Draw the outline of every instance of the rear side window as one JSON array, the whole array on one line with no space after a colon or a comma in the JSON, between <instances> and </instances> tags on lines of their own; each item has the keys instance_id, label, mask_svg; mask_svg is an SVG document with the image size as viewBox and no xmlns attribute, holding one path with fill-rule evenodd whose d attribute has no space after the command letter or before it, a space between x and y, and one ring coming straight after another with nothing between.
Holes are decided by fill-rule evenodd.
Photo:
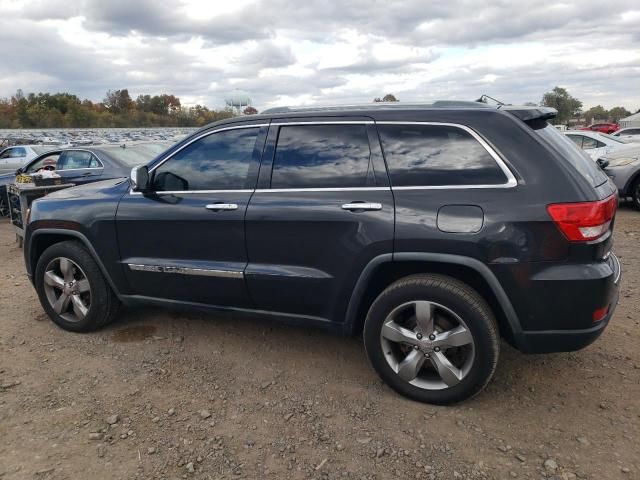
<instances>
[{"instance_id":1,"label":"rear side window","mask_svg":"<svg viewBox=\"0 0 640 480\"><path fill-rule=\"evenodd\" d=\"M606 175L587 154L575 148L575 145L567 137L545 121L526 122L532 127L536 134L550 145L581 175L593 186L598 186L607 181Z\"/></svg>"},{"instance_id":2,"label":"rear side window","mask_svg":"<svg viewBox=\"0 0 640 480\"><path fill-rule=\"evenodd\" d=\"M445 186L468 185L499 185L507 182L507 178L495 160L481 144L468 132L458 127L439 125L403 125L379 125L378 129L393 186Z\"/></svg>"},{"instance_id":3,"label":"rear side window","mask_svg":"<svg viewBox=\"0 0 640 480\"><path fill-rule=\"evenodd\" d=\"M371 171L370 164L370 149L365 125L294 125L280 127L272 171L271 188L342 188L365 187Z\"/></svg>"}]
</instances>

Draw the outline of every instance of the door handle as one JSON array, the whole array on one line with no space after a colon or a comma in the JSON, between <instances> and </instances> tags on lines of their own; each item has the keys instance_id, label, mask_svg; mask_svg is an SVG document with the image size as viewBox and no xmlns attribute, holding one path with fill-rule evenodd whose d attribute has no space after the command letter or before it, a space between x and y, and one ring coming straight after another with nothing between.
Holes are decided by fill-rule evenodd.
<instances>
[{"instance_id":1,"label":"door handle","mask_svg":"<svg viewBox=\"0 0 640 480\"><path fill-rule=\"evenodd\" d=\"M360 202L353 202L351 203L342 204L341 208L344 210L355 211L359 210L366 211L378 211L382 209L382 203Z\"/></svg>"},{"instance_id":2,"label":"door handle","mask_svg":"<svg viewBox=\"0 0 640 480\"><path fill-rule=\"evenodd\" d=\"M223 210L227 211L236 210L238 209L238 205L233 203L216 203L212 204L207 204L205 208L209 210L215 211L219 211Z\"/></svg>"}]
</instances>

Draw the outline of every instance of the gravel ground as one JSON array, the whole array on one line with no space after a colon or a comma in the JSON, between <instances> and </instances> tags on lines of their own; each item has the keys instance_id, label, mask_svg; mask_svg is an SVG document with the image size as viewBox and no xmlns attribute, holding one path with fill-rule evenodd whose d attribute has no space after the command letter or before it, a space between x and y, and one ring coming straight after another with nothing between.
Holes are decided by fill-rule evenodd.
<instances>
[{"instance_id":1,"label":"gravel ground","mask_svg":"<svg viewBox=\"0 0 640 480\"><path fill-rule=\"evenodd\" d=\"M61 330L46 318L24 273L22 258L9 223L0 222L0 479L262 478L327 479L503 479L507 478L558 479L640 479L640 357L639 344L640 213L623 206L617 216L616 249L623 267L621 300L611 324L599 341L581 352L525 356L503 344L498 370L488 388L473 400L451 407L436 407L405 400L383 385L368 365L360 339L336 337L317 331L243 319L143 309L125 311L119 321L95 334L73 334Z\"/></svg>"}]
</instances>

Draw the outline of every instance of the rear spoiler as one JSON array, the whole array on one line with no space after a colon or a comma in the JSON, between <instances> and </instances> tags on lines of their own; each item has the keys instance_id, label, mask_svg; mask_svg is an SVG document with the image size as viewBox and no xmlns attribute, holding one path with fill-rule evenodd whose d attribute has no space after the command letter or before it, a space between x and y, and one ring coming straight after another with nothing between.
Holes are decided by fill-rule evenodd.
<instances>
[{"instance_id":1,"label":"rear spoiler","mask_svg":"<svg viewBox=\"0 0 640 480\"><path fill-rule=\"evenodd\" d=\"M550 107L534 106L530 107L524 106L500 105L497 108L508 112L525 122L536 120L549 120L556 117L558 113L556 109Z\"/></svg>"}]
</instances>

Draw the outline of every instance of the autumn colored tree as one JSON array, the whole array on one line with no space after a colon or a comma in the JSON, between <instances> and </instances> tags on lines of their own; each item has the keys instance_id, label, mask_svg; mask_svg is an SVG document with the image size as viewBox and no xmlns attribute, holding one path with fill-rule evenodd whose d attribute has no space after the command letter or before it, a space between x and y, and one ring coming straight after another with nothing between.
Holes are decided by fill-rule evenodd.
<instances>
[{"instance_id":1,"label":"autumn colored tree","mask_svg":"<svg viewBox=\"0 0 640 480\"><path fill-rule=\"evenodd\" d=\"M252 106L248 106L243 110L243 114L247 115L251 115L258 114L258 110Z\"/></svg>"}]
</instances>

